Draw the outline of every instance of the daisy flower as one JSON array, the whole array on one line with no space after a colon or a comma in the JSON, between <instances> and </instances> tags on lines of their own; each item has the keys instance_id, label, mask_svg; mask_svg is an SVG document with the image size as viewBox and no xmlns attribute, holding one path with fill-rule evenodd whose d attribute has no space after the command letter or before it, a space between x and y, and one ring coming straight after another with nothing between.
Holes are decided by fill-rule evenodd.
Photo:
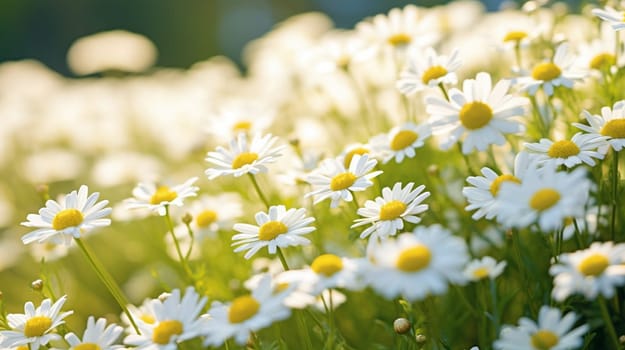
<instances>
[{"instance_id":1,"label":"daisy flower","mask_svg":"<svg viewBox=\"0 0 625 350\"><path fill-rule=\"evenodd\" d=\"M510 87L510 80L501 80L493 88L490 74L483 72L479 72L475 79L468 79L463 82L463 91L454 88L449 91L449 101L436 96L426 98L426 110L430 117L430 121L434 134L442 135L444 141L440 144L442 149L448 149L462 138L462 153L469 154L474 148L482 152L491 144L503 145L506 141L504 134L522 132L524 128L520 122L510 118L523 115L527 99L507 94Z\"/></svg>"},{"instance_id":2,"label":"daisy flower","mask_svg":"<svg viewBox=\"0 0 625 350\"><path fill-rule=\"evenodd\" d=\"M376 157L381 158L383 163L387 163L394 158L396 163L400 163L406 158L413 158L416 154L414 149L424 147L424 142L431 134L431 127L426 123L418 125L409 122L394 128L388 134L383 134L373 137L370 141L370 146Z\"/></svg>"},{"instance_id":3,"label":"daisy flower","mask_svg":"<svg viewBox=\"0 0 625 350\"><path fill-rule=\"evenodd\" d=\"M572 88L575 81L583 79L587 73L574 67L575 61L575 56L571 54L567 43L562 43L557 48L553 60L541 62L533 67L531 72L526 76L518 78L519 85L522 89L527 90L530 95L534 95L538 89L542 86L544 91L547 96L553 95L554 91L554 87L561 86Z\"/></svg>"},{"instance_id":4,"label":"daisy flower","mask_svg":"<svg viewBox=\"0 0 625 350\"><path fill-rule=\"evenodd\" d=\"M422 213L428 209L428 204L420 204L431 194L428 192L423 192L426 186L420 185L413 190L414 183L408 183L404 188L400 182L394 184L393 188L387 187L383 188L381 197L377 197L374 201L368 200L365 203L363 208L358 209L357 214L365 218L356 219L354 224L351 228L369 224L373 224L363 231L359 237L365 238L372 234L378 238L385 239L396 234L396 232L404 229L404 221L416 224L422 220L416 215Z\"/></svg>"},{"instance_id":5,"label":"daisy flower","mask_svg":"<svg viewBox=\"0 0 625 350\"><path fill-rule=\"evenodd\" d=\"M592 300L601 295L606 298L611 298L614 294L617 286L623 286L625 282L625 257L625 244L615 244L611 242L594 242L588 249L560 255L558 263L552 266L549 271L554 277L554 287L552 293L555 300L564 301L568 296L578 293L582 294L588 299Z\"/></svg>"},{"instance_id":6,"label":"daisy flower","mask_svg":"<svg viewBox=\"0 0 625 350\"><path fill-rule=\"evenodd\" d=\"M218 232L222 230L231 230L234 219L240 217L243 212L240 195L236 193L229 193L225 192L214 196L201 196L195 201L190 203L188 211L193 217L190 226L194 233L195 239L199 243L208 238L215 238ZM183 235L188 237L188 234Z\"/></svg>"},{"instance_id":7,"label":"daisy flower","mask_svg":"<svg viewBox=\"0 0 625 350\"><path fill-rule=\"evenodd\" d=\"M498 220L506 226L517 227L527 227L536 221L541 230L550 231L561 227L566 218L583 216L585 205L588 199L591 182L586 177L586 172L581 168L576 169L569 173L565 172L557 172L553 166L547 166L528 171L520 184L507 181L502 184L498 198L500 202L498 213Z\"/></svg>"},{"instance_id":8,"label":"daisy flower","mask_svg":"<svg viewBox=\"0 0 625 350\"><path fill-rule=\"evenodd\" d=\"M354 143L346 146L339 156L337 158L343 162L345 169L349 168L351 162L354 156L355 155L359 155L370 154L372 151L372 147L368 144Z\"/></svg>"},{"instance_id":9,"label":"daisy flower","mask_svg":"<svg viewBox=\"0 0 625 350\"><path fill-rule=\"evenodd\" d=\"M314 196L314 205L328 198L331 198L331 208L337 207L341 199L345 201L353 201L352 191L363 191L374 184L371 179L381 174L383 171L372 171L378 161L369 158L368 154L359 155L355 153L347 170L342 161L335 159L329 159L322 162L319 169L314 172L306 178L307 182L313 185L313 191L306 194L305 197Z\"/></svg>"},{"instance_id":10,"label":"daisy flower","mask_svg":"<svg viewBox=\"0 0 625 350\"><path fill-rule=\"evenodd\" d=\"M614 151L620 151L625 145L625 100L622 100L615 103L612 109L609 107L605 106L601 108L601 116L591 114L585 110L583 112L584 116L590 125L586 125L578 123L573 123L574 126L596 137L604 136L607 137L607 141Z\"/></svg>"},{"instance_id":11,"label":"daisy flower","mask_svg":"<svg viewBox=\"0 0 625 350\"><path fill-rule=\"evenodd\" d=\"M276 115L275 109L257 102L252 102L243 99L239 100L235 99L222 104L211 116L210 127L207 131L212 135L225 142L235 137L240 133L244 133L248 135L255 135L264 132L271 126Z\"/></svg>"},{"instance_id":12,"label":"daisy flower","mask_svg":"<svg viewBox=\"0 0 625 350\"><path fill-rule=\"evenodd\" d=\"M72 332L65 335L65 339L70 346L70 350L88 349L109 350L122 349L123 345L114 345L124 330L121 326L114 324L106 325L107 321L103 318L99 318L96 322L93 316L89 316L87 323L87 326L83 334L82 340Z\"/></svg>"},{"instance_id":13,"label":"daisy flower","mask_svg":"<svg viewBox=\"0 0 625 350\"><path fill-rule=\"evenodd\" d=\"M254 225L238 223L234 225L233 230L241 233L235 234L232 238L233 241L232 246L239 246L233 250L237 252L246 250L245 259L249 259L263 247L268 247L269 254L276 254L277 248L292 246L305 245L309 244L310 240L301 236L315 230L315 227L307 226L316 220L311 217L306 217L306 209L302 208L296 209L292 208L287 211L285 205L279 205L270 207L267 213L263 212L258 212L255 216L256 222L258 226Z\"/></svg>"},{"instance_id":14,"label":"daisy flower","mask_svg":"<svg viewBox=\"0 0 625 350\"><path fill-rule=\"evenodd\" d=\"M573 136L571 140L565 140L553 141L544 137L537 143L525 143L525 148L531 151L535 160L540 164L550 163L558 166L563 165L567 168L572 168L579 164L583 163L593 167L596 164L594 159L603 159L607 150L606 137L598 137L595 135L578 133Z\"/></svg>"},{"instance_id":15,"label":"daisy flower","mask_svg":"<svg viewBox=\"0 0 625 350\"><path fill-rule=\"evenodd\" d=\"M408 96L414 95L417 92L422 90L426 87L435 87L441 84L450 84L455 85L457 82L457 77L455 72L461 65L457 49L453 50L450 56L438 55L433 48L429 47L423 53L416 54L408 57L407 67L401 72L398 80L396 86L401 93Z\"/></svg>"},{"instance_id":16,"label":"daisy flower","mask_svg":"<svg viewBox=\"0 0 625 350\"><path fill-rule=\"evenodd\" d=\"M478 281L483 279L488 278L492 280L496 279L503 271L507 264L506 260L498 263L495 259L489 256L486 256L480 259L475 259L470 262L469 263L464 270L464 274L467 279L473 281Z\"/></svg>"},{"instance_id":17,"label":"daisy flower","mask_svg":"<svg viewBox=\"0 0 625 350\"><path fill-rule=\"evenodd\" d=\"M197 177L193 177L182 184L170 187L166 185L157 185L153 183L139 183L132 191L134 198L126 199L124 202L129 209L148 209L156 212L161 216L166 215L167 207L172 205L182 207L185 198L196 196L199 188L191 185L197 180Z\"/></svg>"},{"instance_id":18,"label":"daisy flower","mask_svg":"<svg viewBox=\"0 0 625 350\"><path fill-rule=\"evenodd\" d=\"M251 294L236 297L232 302L225 304L217 301L213 302L209 311L205 331L206 331L205 346L220 346L232 336L239 345L245 344L251 333L267 327L276 321L287 319L291 314L291 310L283 303L295 286L289 286L285 290L278 292L273 289L271 275L265 274Z\"/></svg>"},{"instance_id":19,"label":"daisy flower","mask_svg":"<svg viewBox=\"0 0 625 350\"><path fill-rule=\"evenodd\" d=\"M156 321L154 309L154 304L152 300L148 298L144 300L142 304L138 306L131 304L126 305L127 308L132 316L134 320L139 320L144 323L152 324ZM136 334L136 331L129 319L127 313L123 312L120 317L123 323L126 327L125 329L128 334Z\"/></svg>"},{"instance_id":20,"label":"daisy flower","mask_svg":"<svg viewBox=\"0 0 625 350\"><path fill-rule=\"evenodd\" d=\"M462 283L466 280L463 274L463 270L469 259L465 242L461 238L455 237L447 230L437 225L426 227L419 227L412 233L401 234L395 239L389 239L374 245L369 254L369 265L363 273L366 282L378 293L388 299L393 299L400 296L409 301L421 300L429 295L440 295L447 291L448 283Z\"/></svg>"},{"instance_id":21,"label":"daisy flower","mask_svg":"<svg viewBox=\"0 0 625 350\"><path fill-rule=\"evenodd\" d=\"M603 79L600 73L603 72L609 72L614 73L618 65L617 58L614 54L614 42L615 38L614 31L605 31L601 30L601 37L594 40L587 44L581 44L579 47L579 54L578 59L581 66L594 71L595 75L598 79Z\"/></svg>"},{"instance_id":22,"label":"daisy flower","mask_svg":"<svg viewBox=\"0 0 625 350\"><path fill-rule=\"evenodd\" d=\"M574 329L572 329L578 317L573 311L563 315L559 309L546 306L542 306L539 312L537 323L532 320L524 317L520 319L518 327L506 326L501 330L500 337L493 344L495 349L508 350L544 349L557 350L575 349L581 346L584 340L584 336L589 330L589 326L585 324Z\"/></svg>"},{"instance_id":23,"label":"daisy flower","mask_svg":"<svg viewBox=\"0 0 625 350\"><path fill-rule=\"evenodd\" d=\"M73 313L73 311L60 312L67 297L63 296L53 303L51 299L47 299L43 300L40 306L35 308L32 302L28 301L24 306L24 314L9 314L5 317L11 330L4 330L0 331L0 345L9 348L26 346L30 349L38 349L43 346L54 340L60 340L61 336L53 332L56 327L65 323L64 318Z\"/></svg>"},{"instance_id":24,"label":"daisy flower","mask_svg":"<svg viewBox=\"0 0 625 350\"><path fill-rule=\"evenodd\" d=\"M219 146L212 152L208 152L205 160L216 167L205 170L205 173L210 180L214 179L220 176L231 175L239 177L245 174L255 174L268 171L266 164L273 163L280 155L285 146L273 147L278 139L270 134L262 136L258 134L252 138L251 143L248 143L248 136L244 133L239 133L236 137L231 140L229 144L229 149Z\"/></svg>"},{"instance_id":25,"label":"daisy flower","mask_svg":"<svg viewBox=\"0 0 625 350\"><path fill-rule=\"evenodd\" d=\"M29 244L33 242L43 243L50 240L56 243L62 243L69 245L73 238L80 238L82 234L87 232L97 227L102 227L110 225L111 220L103 217L109 215L113 209L104 207L109 203L108 200L97 202L99 195L97 191L88 196L88 186L82 185L78 191L73 191L59 201L49 200L45 202L45 207L40 209L38 214L29 214L26 222L21 223L23 226L39 228L23 236L22 240L24 244Z\"/></svg>"},{"instance_id":26,"label":"daisy flower","mask_svg":"<svg viewBox=\"0 0 625 350\"><path fill-rule=\"evenodd\" d=\"M200 336L205 332L206 320L199 317L200 313L207 301L206 297L201 298L192 287L188 287L185 292L185 296L181 298L181 294L179 289L174 290L162 301L159 299L154 299L150 301L154 319L149 322L139 319L137 324L142 334L129 334L124 340L125 344L134 346L138 349L165 350L174 350L178 348L178 344L187 340Z\"/></svg>"},{"instance_id":27,"label":"daisy flower","mask_svg":"<svg viewBox=\"0 0 625 350\"><path fill-rule=\"evenodd\" d=\"M613 30L618 31L625 29L625 12L616 10L609 6L607 6L603 9L596 8L592 10L592 14L598 17L604 21L610 24Z\"/></svg>"}]
</instances>

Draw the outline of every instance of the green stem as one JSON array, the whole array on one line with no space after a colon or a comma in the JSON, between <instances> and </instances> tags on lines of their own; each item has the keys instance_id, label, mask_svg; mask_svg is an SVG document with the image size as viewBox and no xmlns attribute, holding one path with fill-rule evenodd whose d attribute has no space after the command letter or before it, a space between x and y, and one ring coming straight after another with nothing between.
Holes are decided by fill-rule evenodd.
<instances>
[{"instance_id":1,"label":"green stem","mask_svg":"<svg viewBox=\"0 0 625 350\"><path fill-rule=\"evenodd\" d=\"M269 201L267 199L260 188L254 175L250 173L248 173L250 179L255 189L261 200L265 205L268 210L270 207Z\"/></svg>"},{"instance_id":2,"label":"green stem","mask_svg":"<svg viewBox=\"0 0 625 350\"><path fill-rule=\"evenodd\" d=\"M360 209L357 199L354 192L352 190L351 194L352 193L353 200L351 201L352 205L354 208L356 212Z\"/></svg>"},{"instance_id":3,"label":"green stem","mask_svg":"<svg viewBox=\"0 0 625 350\"><path fill-rule=\"evenodd\" d=\"M620 349L620 344L613 324L610 317L607 307L606 302L602 295L597 298L597 299L604 322L614 349Z\"/></svg>"},{"instance_id":4,"label":"green stem","mask_svg":"<svg viewBox=\"0 0 625 350\"><path fill-rule=\"evenodd\" d=\"M277 247L277 253L280 260L285 271L291 270L290 269L285 258L283 253L280 247Z\"/></svg>"},{"instance_id":5,"label":"green stem","mask_svg":"<svg viewBox=\"0 0 625 350\"><path fill-rule=\"evenodd\" d=\"M614 241L616 233L616 217L618 205L618 188L619 174L618 167L619 157L619 153L613 150L612 171L612 186L611 190L612 196L612 206L610 226L611 240Z\"/></svg>"},{"instance_id":6,"label":"green stem","mask_svg":"<svg viewBox=\"0 0 625 350\"><path fill-rule=\"evenodd\" d=\"M180 245L174 231L173 223L171 219L168 204L165 207L165 218L168 229L171 234L177 254L182 266L185 273L190 280L193 281L193 276L189 266L188 267L187 261L181 250Z\"/></svg>"},{"instance_id":7,"label":"green stem","mask_svg":"<svg viewBox=\"0 0 625 350\"><path fill-rule=\"evenodd\" d=\"M514 47L515 56L517 63L517 67L520 71L522 68L522 61L520 48L520 44L521 43L517 42Z\"/></svg>"},{"instance_id":8,"label":"green stem","mask_svg":"<svg viewBox=\"0 0 625 350\"><path fill-rule=\"evenodd\" d=\"M489 278L490 290L492 298L493 312L493 317L492 319L495 331L495 337L499 335L500 329L500 316L499 312L497 294L497 290L494 278Z\"/></svg>"},{"instance_id":9,"label":"green stem","mask_svg":"<svg viewBox=\"0 0 625 350\"><path fill-rule=\"evenodd\" d=\"M325 299L321 293L320 297L326 310L326 315L328 319L328 338L326 339L326 343L325 348L332 349L335 344L335 327L333 311L333 306L332 289L329 289L329 303L326 303Z\"/></svg>"},{"instance_id":10,"label":"green stem","mask_svg":"<svg viewBox=\"0 0 625 350\"><path fill-rule=\"evenodd\" d=\"M75 238L76 243L83 253L100 279L109 291L128 318L136 333L140 335L141 333L132 315L127 307L128 303L123 293L112 277L99 261L98 261L96 257L84 243L80 238Z\"/></svg>"},{"instance_id":11,"label":"green stem","mask_svg":"<svg viewBox=\"0 0 625 350\"><path fill-rule=\"evenodd\" d=\"M438 85L438 86L443 94L446 100L449 101L449 97L447 92L442 82L441 81Z\"/></svg>"},{"instance_id":12,"label":"green stem","mask_svg":"<svg viewBox=\"0 0 625 350\"><path fill-rule=\"evenodd\" d=\"M185 255L185 260L189 261L188 260L189 258L193 249L194 243L195 242L194 233L189 223L185 223L185 225L187 228L188 233L190 237L190 245L188 250L186 254Z\"/></svg>"}]
</instances>

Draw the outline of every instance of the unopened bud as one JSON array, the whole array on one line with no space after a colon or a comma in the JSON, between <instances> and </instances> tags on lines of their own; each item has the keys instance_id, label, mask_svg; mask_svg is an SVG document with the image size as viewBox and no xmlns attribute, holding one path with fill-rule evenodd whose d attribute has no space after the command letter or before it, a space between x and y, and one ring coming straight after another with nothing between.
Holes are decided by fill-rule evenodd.
<instances>
[{"instance_id":1,"label":"unopened bud","mask_svg":"<svg viewBox=\"0 0 625 350\"><path fill-rule=\"evenodd\" d=\"M620 335L618 339L621 344L625 344L625 335Z\"/></svg>"},{"instance_id":2,"label":"unopened bud","mask_svg":"<svg viewBox=\"0 0 625 350\"><path fill-rule=\"evenodd\" d=\"M193 218L193 217L190 213L186 213L182 218L182 222L186 225L188 225L192 222Z\"/></svg>"},{"instance_id":3,"label":"unopened bud","mask_svg":"<svg viewBox=\"0 0 625 350\"><path fill-rule=\"evenodd\" d=\"M411 325L409 320L405 318L397 318L394 322L393 324L395 332L399 334L403 334L407 333L410 329Z\"/></svg>"},{"instance_id":4,"label":"unopened bud","mask_svg":"<svg viewBox=\"0 0 625 350\"><path fill-rule=\"evenodd\" d=\"M433 177L439 177L440 170L438 166L435 164L431 164L433 165L428 166L426 171L427 171L428 176Z\"/></svg>"},{"instance_id":5,"label":"unopened bud","mask_svg":"<svg viewBox=\"0 0 625 350\"><path fill-rule=\"evenodd\" d=\"M288 140L288 141L290 145L296 148L299 147L300 142L299 138L295 137L293 137Z\"/></svg>"},{"instance_id":6,"label":"unopened bud","mask_svg":"<svg viewBox=\"0 0 625 350\"><path fill-rule=\"evenodd\" d=\"M163 302L169 298L169 297L171 294L172 293L165 292L163 293L161 293L158 297L158 299L162 302Z\"/></svg>"},{"instance_id":7,"label":"unopened bud","mask_svg":"<svg viewBox=\"0 0 625 350\"><path fill-rule=\"evenodd\" d=\"M415 337L416 342L419 344L424 344L427 340L426 336L423 334L417 334Z\"/></svg>"},{"instance_id":8,"label":"unopened bud","mask_svg":"<svg viewBox=\"0 0 625 350\"><path fill-rule=\"evenodd\" d=\"M31 288L36 291L40 291L43 289L44 283L41 279L37 279L31 283Z\"/></svg>"},{"instance_id":9,"label":"unopened bud","mask_svg":"<svg viewBox=\"0 0 625 350\"><path fill-rule=\"evenodd\" d=\"M36 186L36 192L46 201L50 199L49 190L49 186L46 184L40 184Z\"/></svg>"}]
</instances>

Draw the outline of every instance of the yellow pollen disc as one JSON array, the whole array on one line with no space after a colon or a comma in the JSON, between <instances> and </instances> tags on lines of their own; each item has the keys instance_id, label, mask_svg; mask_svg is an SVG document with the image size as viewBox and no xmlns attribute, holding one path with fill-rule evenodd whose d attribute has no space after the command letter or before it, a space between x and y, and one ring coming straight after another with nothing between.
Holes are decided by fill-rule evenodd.
<instances>
[{"instance_id":1,"label":"yellow pollen disc","mask_svg":"<svg viewBox=\"0 0 625 350\"><path fill-rule=\"evenodd\" d=\"M182 334L183 330L183 325L180 321L176 320L166 320L161 322L153 329L152 341L157 344L164 345L169 343L172 336Z\"/></svg>"},{"instance_id":2,"label":"yellow pollen disc","mask_svg":"<svg viewBox=\"0 0 625 350\"><path fill-rule=\"evenodd\" d=\"M239 121L232 126L233 131L238 132L236 131L242 132L246 132L250 130L252 126L252 123L248 121Z\"/></svg>"},{"instance_id":3,"label":"yellow pollen disc","mask_svg":"<svg viewBox=\"0 0 625 350\"><path fill-rule=\"evenodd\" d=\"M427 84L432 80L440 78L446 75L448 72L445 68L439 65L437 65L429 68L423 73L422 78L422 82L423 84Z\"/></svg>"},{"instance_id":4,"label":"yellow pollen disc","mask_svg":"<svg viewBox=\"0 0 625 350\"><path fill-rule=\"evenodd\" d=\"M549 81L553 80L561 75L561 71L558 66L551 62L545 62L537 65L533 68L532 73L532 78L536 80Z\"/></svg>"},{"instance_id":5,"label":"yellow pollen disc","mask_svg":"<svg viewBox=\"0 0 625 350\"><path fill-rule=\"evenodd\" d=\"M561 197L558 191L550 188L544 188L535 192L531 198L529 204L532 209L539 211L543 211L550 208L554 205L559 201Z\"/></svg>"},{"instance_id":6,"label":"yellow pollen disc","mask_svg":"<svg viewBox=\"0 0 625 350\"><path fill-rule=\"evenodd\" d=\"M177 196L178 196L176 192L171 190L168 186L159 186L156 190L154 194L152 196L150 200L150 204L156 205L161 203L164 202L170 202L177 198Z\"/></svg>"},{"instance_id":7,"label":"yellow pollen disc","mask_svg":"<svg viewBox=\"0 0 625 350\"><path fill-rule=\"evenodd\" d=\"M425 268L429 265L431 258L431 253L427 246L422 245L418 245L404 250L400 253L396 263L397 268L403 271L410 272L415 272L421 270Z\"/></svg>"},{"instance_id":8,"label":"yellow pollen disc","mask_svg":"<svg viewBox=\"0 0 625 350\"><path fill-rule=\"evenodd\" d=\"M365 148L360 147L351 150L346 154L344 160L344 164L345 168L349 168L349 166L355 154L356 155L361 155L368 154L369 150Z\"/></svg>"},{"instance_id":9,"label":"yellow pollen disc","mask_svg":"<svg viewBox=\"0 0 625 350\"><path fill-rule=\"evenodd\" d=\"M542 329L534 333L531 337L531 343L534 348L538 350L549 350L555 346L559 343L559 339L557 335L551 331Z\"/></svg>"},{"instance_id":10,"label":"yellow pollen disc","mask_svg":"<svg viewBox=\"0 0 625 350\"><path fill-rule=\"evenodd\" d=\"M397 33L387 38L388 42L388 43L394 46L405 46L411 43L412 39L408 34L402 33Z\"/></svg>"},{"instance_id":11,"label":"yellow pollen disc","mask_svg":"<svg viewBox=\"0 0 625 350\"><path fill-rule=\"evenodd\" d=\"M500 188L501 184L506 181L514 182L515 183L519 184L522 182L518 178L510 174L504 174L499 176L494 180L493 181L490 186L490 191L494 198L495 197L496 197Z\"/></svg>"},{"instance_id":12,"label":"yellow pollen disc","mask_svg":"<svg viewBox=\"0 0 625 350\"><path fill-rule=\"evenodd\" d=\"M615 119L608 121L602 128L600 133L604 136L608 136L612 138L625 138L625 119Z\"/></svg>"},{"instance_id":13,"label":"yellow pollen disc","mask_svg":"<svg viewBox=\"0 0 625 350\"><path fill-rule=\"evenodd\" d=\"M28 346L29 345L22 345L20 346L19 346L15 349L18 350L30 350Z\"/></svg>"},{"instance_id":14,"label":"yellow pollen disc","mask_svg":"<svg viewBox=\"0 0 625 350\"><path fill-rule=\"evenodd\" d=\"M252 163L258 159L258 154L253 152L242 152L233 160L232 164L232 168L234 169L238 169L244 166Z\"/></svg>"},{"instance_id":15,"label":"yellow pollen disc","mask_svg":"<svg viewBox=\"0 0 625 350\"><path fill-rule=\"evenodd\" d=\"M489 270L485 267L479 267L473 271L473 276L477 279L482 279L488 276L489 274Z\"/></svg>"},{"instance_id":16,"label":"yellow pollen disc","mask_svg":"<svg viewBox=\"0 0 625 350\"><path fill-rule=\"evenodd\" d=\"M459 118L462 124L466 129L473 130L479 129L488 124L494 115L490 106L482 102L474 101L465 104L462 108L459 113Z\"/></svg>"},{"instance_id":17,"label":"yellow pollen disc","mask_svg":"<svg viewBox=\"0 0 625 350\"><path fill-rule=\"evenodd\" d=\"M69 227L74 227L80 225L83 221L84 217L80 211L76 209L64 209L57 213L53 219L52 224L53 229L59 231L65 229Z\"/></svg>"},{"instance_id":18,"label":"yellow pollen disc","mask_svg":"<svg viewBox=\"0 0 625 350\"><path fill-rule=\"evenodd\" d=\"M578 146L574 142L567 140L562 140L553 143L550 147L547 152L548 156L552 158L565 158L579 154L580 150Z\"/></svg>"},{"instance_id":19,"label":"yellow pollen disc","mask_svg":"<svg viewBox=\"0 0 625 350\"><path fill-rule=\"evenodd\" d=\"M197 226L202 228L207 227L211 224L214 223L217 219L217 214L215 211L209 210L205 210L198 214L196 218L196 222Z\"/></svg>"},{"instance_id":20,"label":"yellow pollen disc","mask_svg":"<svg viewBox=\"0 0 625 350\"><path fill-rule=\"evenodd\" d=\"M286 225L279 221L270 221L263 224L259 229L258 236L260 240L269 241L275 238L279 235L287 232L288 230Z\"/></svg>"},{"instance_id":21,"label":"yellow pollen disc","mask_svg":"<svg viewBox=\"0 0 625 350\"><path fill-rule=\"evenodd\" d=\"M341 69L346 69L348 68L351 61L351 57L348 55L342 55L336 59L336 65Z\"/></svg>"},{"instance_id":22,"label":"yellow pollen disc","mask_svg":"<svg viewBox=\"0 0 625 350\"><path fill-rule=\"evenodd\" d=\"M520 41L528 36L526 32L520 31L510 31L504 36L503 41L506 42L510 42L515 41L513 42L518 42Z\"/></svg>"},{"instance_id":23,"label":"yellow pollen disc","mask_svg":"<svg viewBox=\"0 0 625 350\"><path fill-rule=\"evenodd\" d=\"M356 176L350 172L346 172L337 175L332 178L330 185L330 189L333 191L338 191L346 189L353 185L356 180Z\"/></svg>"},{"instance_id":24,"label":"yellow pollen disc","mask_svg":"<svg viewBox=\"0 0 625 350\"><path fill-rule=\"evenodd\" d=\"M414 143L418 138L418 134L413 131L409 130L401 130L394 136L391 142L390 147L393 151L398 151L408 147Z\"/></svg>"},{"instance_id":25,"label":"yellow pollen disc","mask_svg":"<svg viewBox=\"0 0 625 350\"><path fill-rule=\"evenodd\" d=\"M24 327L24 334L27 338L43 336L46 331L50 328L52 324L52 320L48 317L44 316L34 316L27 320Z\"/></svg>"},{"instance_id":26,"label":"yellow pollen disc","mask_svg":"<svg viewBox=\"0 0 625 350\"><path fill-rule=\"evenodd\" d=\"M381 220L393 220L399 218L405 211L407 207L405 203L401 201L397 200L392 200L381 207L379 216Z\"/></svg>"},{"instance_id":27,"label":"yellow pollen disc","mask_svg":"<svg viewBox=\"0 0 625 350\"><path fill-rule=\"evenodd\" d=\"M246 295L234 299L229 309L228 318L230 323L240 323L250 318L255 315L258 311L260 307L259 302L250 295Z\"/></svg>"},{"instance_id":28,"label":"yellow pollen disc","mask_svg":"<svg viewBox=\"0 0 625 350\"><path fill-rule=\"evenodd\" d=\"M614 55L609 53L601 53L593 57L589 65L591 69L593 69L600 70L608 68L616 64L616 59Z\"/></svg>"},{"instance_id":29,"label":"yellow pollen disc","mask_svg":"<svg viewBox=\"0 0 625 350\"><path fill-rule=\"evenodd\" d=\"M285 290L289 287L289 283L285 282L280 282L282 283L277 283L274 288L274 292L277 293L281 292Z\"/></svg>"},{"instance_id":30,"label":"yellow pollen disc","mask_svg":"<svg viewBox=\"0 0 625 350\"><path fill-rule=\"evenodd\" d=\"M141 315L140 318L143 322L150 324L154 324L155 322L155 320L153 316L148 314L143 314L145 315Z\"/></svg>"},{"instance_id":31,"label":"yellow pollen disc","mask_svg":"<svg viewBox=\"0 0 625 350\"><path fill-rule=\"evenodd\" d=\"M332 254L324 254L319 256L315 259L311 265L311 269L318 274L322 274L329 277L333 275L337 272L342 270L343 266L343 263L340 257Z\"/></svg>"},{"instance_id":32,"label":"yellow pollen disc","mask_svg":"<svg viewBox=\"0 0 625 350\"><path fill-rule=\"evenodd\" d=\"M606 256L601 254L596 253L583 259L579 264L578 268L581 273L586 276L597 276L603 273L609 265L609 260Z\"/></svg>"},{"instance_id":33,"label":"yellow pollen disc","mask_svg":"<svg viewBox=\"0 0 625 350\"><path fill-rule=\"evenodd\" d=\"M98 344L92 343L83 343L73 347L73 350L101 350L100 346Z\"/></svg>"}]
</instances>

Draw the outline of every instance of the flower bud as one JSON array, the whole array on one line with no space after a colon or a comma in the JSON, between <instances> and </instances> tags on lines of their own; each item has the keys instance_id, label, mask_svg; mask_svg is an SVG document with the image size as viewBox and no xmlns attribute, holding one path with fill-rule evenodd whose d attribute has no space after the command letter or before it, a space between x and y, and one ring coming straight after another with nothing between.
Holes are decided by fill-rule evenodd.
<instances>
[{"instance_id":1,"label":"flower bud","mask_svg":"<svg viewBox=\"0 0 625 350\"><path fill-rule=\"evenodd\" d=\"M426 336L423 334L416 334L415 339L418 344L424 344L427 340Z\"/></svg>"},{"instance_id":2,"label":"flower bud","mask_svg":"<svg viewBox=\"0 0 625 350\"><path fill-rule=\"evenodd\" d=\"M185 225L189 225L192 221L193 220L193 216L189 213L185 213L183 217L182 216L182 221Z\"/></svg>"},{"instance_id":3,"label":"flower bud","mask_svg":"<svg viewBox=\"0 0 625 350\"><path fill-rule=\"evenodd\" d=\"M43 289L44 283L41 279L37 279L31 283L31 288L36 291L40 291Z\"/></svg>"},{"instance_id":4,"label":"flower bud","mask_svg":"<svg viewBox=\"0 0 625 350\"><path fill-rule=\"evenodd\" d=\"M393 322L394 329L397 334L404 334L410 331L411 325L409 320L405 318L398 318Z\"/></svg>"}]
</instances>

